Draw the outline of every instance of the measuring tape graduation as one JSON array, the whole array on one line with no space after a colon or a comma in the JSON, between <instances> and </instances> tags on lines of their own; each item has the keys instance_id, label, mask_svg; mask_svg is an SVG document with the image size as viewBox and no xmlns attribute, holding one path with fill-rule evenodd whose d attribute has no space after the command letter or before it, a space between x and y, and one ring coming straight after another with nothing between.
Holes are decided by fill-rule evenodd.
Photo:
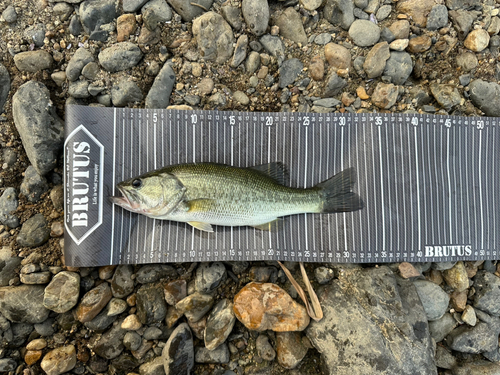
<instances>
[{"instance_id":1,"label":"measuring tape graduation","mask_svg":"<svg viewBox=\"0 0 500 375\"><path fill-rule=\"evenodd\" d=\"M199 261L244 261L267 260L350 263L411 262L496 259L500 248L500 126L497 118L440 116L416 114L384 114L254 113L242 112L162 110L68 106L66 110L65 169L65 261L68 266L97 266L101 265ZM241 167L248 167L281 161L289 170L289 186L296 188L312 187L347 168L354 168L357 178L353 191L364 199L364 208L354 212L327 214L300 214L285 217L279 231L264 231L250 227L233 227L215 226L213 233L200 231L185 223L154 219L128 211L110 202L109 196L121 195L116 188L117 183L166 165L209 162Z\"/></svg>"}]
</instances>

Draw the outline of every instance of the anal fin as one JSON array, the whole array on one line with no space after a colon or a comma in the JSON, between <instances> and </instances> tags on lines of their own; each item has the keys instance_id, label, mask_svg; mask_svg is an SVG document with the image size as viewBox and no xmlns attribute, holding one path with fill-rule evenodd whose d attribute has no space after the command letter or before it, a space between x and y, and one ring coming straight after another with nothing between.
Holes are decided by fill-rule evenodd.
<instances>
[{"instance_id":1,"label":"anal fin","mask_svg":"<svg viewBox=\"0 0 500 375\"><path fill-rule=\"evenodd\" d=\"M213 232L213 229L211 224L202 222L191 221L187 223L189 224L195 228L206 232Z\"/></svg>"},{"instance_id":2,"label":"anal fin","mask_svg":"<svg viewBox=\"0 0 500 375\"><path fill-rule=\"evenodd\" d=\"M266 223L256 225L252 225L254 228L265 231L276 232L280 231L282 229L284 220L280 218L276 219Z\"/></svg>"}]
</instances>

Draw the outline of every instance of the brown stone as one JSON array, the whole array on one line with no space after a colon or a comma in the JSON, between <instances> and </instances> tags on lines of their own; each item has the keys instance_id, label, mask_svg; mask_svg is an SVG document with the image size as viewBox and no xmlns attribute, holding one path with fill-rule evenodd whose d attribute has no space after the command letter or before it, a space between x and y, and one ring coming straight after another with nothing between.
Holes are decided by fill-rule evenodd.
<instances>
[{"instance_id":1,"label":"brown stone","mask_svg":"<svg viewBox=\"0 0 500 375\"><path fill-rule=\"evenodd\" d=\"M325 57L329 65L335 68L340 69L346 69L350 68L351 64L351 57L350 53L348 49L340 45L333 43L329 43L325 45Z\"/></svg>"},{"instance_id":2,"label":"brown stone","mask_svg":"<svg viewBox=\"0 0 500 375\"><path fill-rule=\"evenodd\" d=\"M104 282L91 290L84 295L81 301L76 310L76 315L78 320L83 323L88 322L98 315L110 300L112 296L112 293L108 283Z\"/></svg>"},{"instance_id":3,"label":"brown stone","mask_svg":"<svg viewBox=\"0 0 500 375\"><path fill-rule=\"evenodd\" d=\"M183 299L187 296L187 285L186 280L178 279L179 280L168 281L164 286L164 291L165 299L168 304L173 306L178 302Z\"/></svg>"},{"instance_id":4,"label":"brown stone","mask_svg":"<svg viewBox=\"0 0 500 375\"><path fill-rule=\"evenodd\" d=\"M353 95L347 92L343 92L341 96L341 100L343 104L347 107L354 103L355 99Z\"/></svg>"},{"instance_id":5,"label":"brown stone","mask_svg":"<svg viewBox=\"0 0 500 375\"><path fill-rule=\"evenodd\" d=\"M369 99L369 95L366 92L366 91L364 87L361 86L357 88L356 91L358 97L363 100Z\"/></svg>"},{"instance_id":6,"label":"brown stone","mask_svg":"<svg viewBox=\"0 0 500 375\"><path fill-rule=\"evenodd\" d=\"M136 314L131 314L126 317L123 321L120 328L130 331L134 331L139 329L143 326Z\"/></svg>"},{"instance_id":7,"label":"brown stone","mask_svg":"<svg viewBox=\"0 0 500 375\"><path fill-rule=\"evenodd\" d=\"M139 36L137 41L139 45L153 45L157 44L160 40L160 36L158 28L153 31L150 30L146 27L142 27L141 32Z\"/></svg>"},{"instance_id":8,"label":"brown stone","mask_svg":"<svg viewBox=\"0 0 500 375\"><path fill-rule=\"evenodd\" d=\"M466 262L465 265L466 270L468 278L470 279L474 277L477 273L478 270L476 262ZM498 272L498 267L500 267L500 263L498 264L497 265L497 270Z\"/></svg>"},{"instance_id":9,"label":"brown stone","mask_svg":"<svg viewBox=\"0 0 500 375\"><path fill-rule=\"evenodd\" d=\"M465 309L467 302L467 291L463 291L459 292L458 291L454 291L451 295L451 303L453 307L457 312L461 312Z\"/></svg>"},{"instance_id":10,"label":"brown stone","mask_svg":"<svg viewBox=\"0 0 500 375\"><path fill-rule=\"evenodd\" d=\"M141 346L136 350L131 352L134 357L139 360L143 358L147 352L148 351L153 347L153 342L149 341L143 339Z\"/></svg>"},{"instance_id":11,"label":"brown stone","mask_svg":"<svg viewBox=\"0 0 500 375\"><path fill-rule=\"evenodd\" d=\"M77 361L76 354L76 348L72 345L60 347L53 350L47 353L42 360L41 365L40 365L47 375L58 375L71 370L75 367Z\"/></svg>"},{"instance_id":12,"label":"brown stone","mask_svg":"<svg viewBox=\"0 0 500 375\"><path fill-rule=\"evenodd\" d=\"M116 267L115 265L111 265L109 266L105 266L99 267L99 271L98 269L99 274L99 278L102 280L106 280L110 279L113 275L114 271Z\"/></svg>"},{"instance_id":13,"label":"brown stone","mask_svg":"<svg viewBox=\"0 0 500 375\"><path fill-rule=\"evenodd\" d=\"M31 341L26 345L26 349L29 351L30 350L39 350L44 349L47 345L47 343L45 339L41 338L37 339L35 339Z\"/></svg>"},{"instance_id":14,"label":"brown stone","mask_svg":"<svg viewBox=\"0 0 500 375\"><path fill-rule=\"evenodd\" d=\"M297 367L305 356L309 348L303 345L302 336L300 332L279 332L276 334L277 348L277 355L278 363L283 367L287 369L293 369Z\"/></svg>"},{"instance_id":15,"label":"brown stone","mask_svg":"<svg viewBox=\"0 0 500 375\"><path fill-rule=\"evenodd\" d=\"M183 311L179 310L174 307L169 307L167 311L165 319L165 323L169 329L172 328L183 315Z\"/></svg>"},{"instance_id":16,"label":"brown stone","mask_svg":"<svg viewBox=\"0 0 500 375\"><path fill-rule=\"evenodd\" d=\"M408 21L406 20L401 20L395 22L389 26L389 30L392 32L396 39L406 39L409 37L410 25Z\"/></svg>"},{"instance_id":17,"label":"brown stone","mask_svg":"<svg viewBox=\"0 0 500 375\"><path fill-rule=\"evenodd\" d=\"M191 329L193 333L198 339L203 340L204 340L204 336L207 320L207 316L205 316L197 322L193 322L188 320L188 324Z\"/></svg>"},{"instance_id":18,"label":"brown stone","mask_svg":"<svg viewBox=\"0 0 500 375\"><path fill-rule=\"evenodd\" d=\"M475 52L480 52L484 50L488 46L490 39L490 35L486 30L482 29L477 29L470 32L467 36L464 42L464 45L466 48Z\"/></svg>"},{"instance_id":19,"label":"brown stone","mask_svg":"<svg viewBox=\"0 0 500 375\"><path fill-rule=\"evenodd\" d=\"M297 43L301 43L303 45L307 45L307 36L304 30L300 14L292 7L288 7L278 16L276 20L276 24L279 28L279 33L285 38L293 41Z\"/></svg>"},{"instance_id":20,"label":"brown stone","mask_svg":"<svg viewBox=\"0 0 500 375\"><path fill-rule=\"evenodd\" d=\"M41 358L42 354L42 350L28 350L25 355L24 358L25 361L28 366L30 366L34 364Z\"/></svg>"},{"instance_id":21,"label":"brown stone","mask_svg":"<svg viewBox=\"0 0 500 375\"><path fill-rule=\"evenodd\" d=\"M316 56L312 58L309 66L309 70L311 78L316 81L321 81L324 77L324 63L321 57L320 56Z\"/></svg>"},{"instance_id":22,"label":"brown stone","mask_svg":"<svg viewBox=\"0 0 500 375\"><path fill-rule=\"evenodd\" d=\"M412 53L421 53L426 51L431 47L432 43L432 41L430 37L426 35L422 35L417 37L416 37L409 40L409 42L407 50Z\"/></svg>"},{"instance_id":23,"label":"brown stone","mask_svg":"<svg viewBox=\"0 0 500 375\"><path fill-rule=\"evenodd\" d=\"M258 71L257 76L260 79L265 79L268 73L268 67L266 66L261 66L260 70Z\"/></svg>"},{"instance_id":24,"label":"brown stone","mask_svg":"<svg viewBox=\"0 0 500 375\"><path fill-rule=\"evenodd\" d=\"M443 281L443 279L442 274L440 270L435 270L433 269L430 271L429 280L438 285L440 285Z\"/></svg>"},{"instance_id":25,"label":"brown stone","mask_svg":"<svg viewBox=\"0 0 500 375\"><path fill-rule=\"evenodd\" d=\"M427 22L427 18L432 8L436 3L434 0L399 0L396 7L397 11L411 18L416 25L420 27L425 27Z\"/></svg>"},{"instance_id":26,"label":"brown stone","mask_svg":"<svg viewBox=\"0 0 500 375\"><path fill-rule=\"evenodd\" d=\"M456 291L460 292L466 290L469 286L469 280L465 266L463 262L459 261L450 269L443 271L443 276L447 284Z\"/></svg>"},{"instance_id":27,"label":"brown stone","mask_svg":"<svg viewBox=\"0 0 500 375\"><path fill-rule=\"evenodd\" d=\"M367 53L363 68L368 78L372 79L382 75L386 65L386 61L390 58L390 51L389 46L387 42L382 42L377 44Z\"/></svg>"},{"instance_id":28,"label":"brown stone","mask_svg":"<svg viewBox=\"0 0 500 375\"><path fill-rule=\"evenodd\" d=\"M401 277L408 279L408 278L421 276L421 273L417 270L415 268L411 263L406 262L402 262L399 266L399 269Z\"/></svg>"},{"instance_id":29,"label":"brown stone","mask_svg":"<svg viewBox=\"0 0 500 375\"><path fill-rule=\"evenodd\" d=\"M302 331L308 326L310 319L304 307L293 300L285 291L275 284L269 283L258 283L252 282L243 287L234 298L234 311L236 316L248 329L259 331L272 330L277 332L296 331Z\"/></svg>"},{"instance_id":30,"label":"brown stone","mask_svg":"<svg viewBox=\"0 0 500 375\"><path fill-rule=\"evenodd\" d=\"M388 84L379 82L376 87L372 95L372 103L378 107L382 109L388 109L394 105L397 99L398 95L398 87L393 84Z\"/></svg>"},{"instance_id":31,"label":"brown stone","mask_svg":"<svg viewBox=\"0 0 500 375\"><path fill-rule=\"evenodd\" d=\"M128 37L135 32L136 28L136 20L134 14L124 14L117 18L117 41L122 42L128 40Z\"/></svg>"}]
</instances>

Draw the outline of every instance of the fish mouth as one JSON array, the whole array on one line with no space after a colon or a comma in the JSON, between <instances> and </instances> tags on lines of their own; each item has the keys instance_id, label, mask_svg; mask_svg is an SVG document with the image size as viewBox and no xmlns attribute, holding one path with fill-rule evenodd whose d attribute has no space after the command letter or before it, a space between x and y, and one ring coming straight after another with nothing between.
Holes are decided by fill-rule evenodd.
<instances>
[{"instance_id":1,"label":"fish mouth","mask_svg":"<svg viewBox=\"0 0 500 375\"><path fill-rule=\"evenodd\" d=\"M125 209L130 211L135 212L139 209L139 204L134 202L129 199L129 195L127 191L120 186L117 186L118 189L122 195L123 196L113 196L109 197L109 198L112 203L117 205Z\"/></svg>"}]
</instances>

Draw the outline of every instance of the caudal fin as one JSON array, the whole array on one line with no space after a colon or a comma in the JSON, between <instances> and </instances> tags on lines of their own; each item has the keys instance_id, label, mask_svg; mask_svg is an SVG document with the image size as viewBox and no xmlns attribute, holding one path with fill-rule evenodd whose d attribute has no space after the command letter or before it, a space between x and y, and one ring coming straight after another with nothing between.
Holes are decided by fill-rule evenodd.
<instances>
[{"instance_id":1,"label":"caudal fin","mask_svg":"<svg viewBox=\"0 0 500 375\"><path fill-rule=\"evenodd\" d=\"M348 168L325 181L317 185L317 187L322 189L323 198L322 213L349 212L359 210L364 207L364 203L360 196L352 192L352 188L356 181L356 173L354 168Z\"/></svg>"}]
</instances>

